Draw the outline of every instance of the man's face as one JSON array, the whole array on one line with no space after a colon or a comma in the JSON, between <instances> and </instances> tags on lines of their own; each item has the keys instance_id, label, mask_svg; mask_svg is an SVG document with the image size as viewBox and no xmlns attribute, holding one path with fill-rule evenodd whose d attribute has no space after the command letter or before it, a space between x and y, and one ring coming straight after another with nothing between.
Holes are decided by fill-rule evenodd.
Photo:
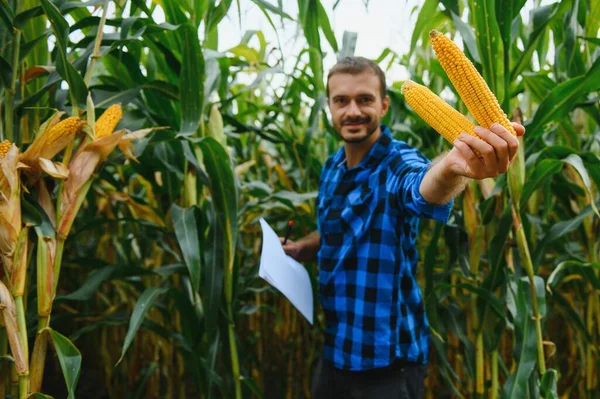
<instances>
[{"instance_id":1,"label":"man's face","mask_svg":"<svg viewBox=\"0 0 600 399\"><path fill-rule=\"evenodd\" d=\"M382 99L380 93L380 83L378 77L369 71L358 74L337 73L329 78L329 95L328 102L332 117L332 122L335 129L346 143L360 143L366 140L377 131L381 119L387 111L389 104L389 98Z\"/></svg>"}]
</instances>

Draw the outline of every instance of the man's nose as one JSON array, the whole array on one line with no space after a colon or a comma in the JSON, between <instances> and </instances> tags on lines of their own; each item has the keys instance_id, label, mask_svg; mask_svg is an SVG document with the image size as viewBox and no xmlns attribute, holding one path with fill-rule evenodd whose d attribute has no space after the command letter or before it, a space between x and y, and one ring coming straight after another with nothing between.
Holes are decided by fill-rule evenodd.
<instances>
[{"instance_id":1,"label":"man's nose","mask_svg":"<svg viewBox=\"0 0 600 399\"><path fill-rule=\"evenodd\" d=\"M360 115L361 113L360 109L356 103L355 101L350 101L347 112L348 115Z\"/></svg>"}]
</instances>

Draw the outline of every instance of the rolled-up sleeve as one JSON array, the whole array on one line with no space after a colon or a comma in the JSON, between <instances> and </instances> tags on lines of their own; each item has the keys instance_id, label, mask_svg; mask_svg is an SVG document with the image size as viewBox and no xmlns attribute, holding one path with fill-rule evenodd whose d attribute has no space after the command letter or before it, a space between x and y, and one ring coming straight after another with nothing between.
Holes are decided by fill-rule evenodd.
<instances>
[{"instance_id":1,"label":"rolled-up sleeve","mask_svg":"<svg viewBox=\"0 0 600 399\"><path fill-rule=\"evenodd\" d=\"M439 221L443 223L447 223L454 201L453 199L449 202L445 204L433 204L426 201L422 196L419 189L422 181L428 170L428 166L430 162L425 156L415 149L408 147L400 152L398 157L392 164L390 169L391 175L388 181L388 188L397 198L399 208L414 216L421 218L430 218Z\"/></svg>"}]
</instances>

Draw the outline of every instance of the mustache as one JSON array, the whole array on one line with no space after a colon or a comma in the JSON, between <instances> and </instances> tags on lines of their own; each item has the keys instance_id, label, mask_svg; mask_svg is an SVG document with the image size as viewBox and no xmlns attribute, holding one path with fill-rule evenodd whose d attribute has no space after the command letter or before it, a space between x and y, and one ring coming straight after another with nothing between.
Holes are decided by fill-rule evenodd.
<instances>
[{"instance_id":1,"label":"mustache","mask_svg":"<svg viewBox=\"0 0 600 399\"><path fill-rule=\"evenodd\" d=\"M371 118L367 116L363 117L355 118L347 118L341 121L342 126L343 125L358 124L365 124L370 122L371 120Z\"/></svg>"}]
</instances>

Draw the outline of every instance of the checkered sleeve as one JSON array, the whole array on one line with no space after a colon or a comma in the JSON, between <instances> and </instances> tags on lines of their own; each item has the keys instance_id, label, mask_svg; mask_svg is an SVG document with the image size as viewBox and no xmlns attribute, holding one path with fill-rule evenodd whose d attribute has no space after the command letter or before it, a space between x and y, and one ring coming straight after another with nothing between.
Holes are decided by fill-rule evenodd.
<instances>
[{"instance_id":1,"label":"checkered sleeve","mask_svg":"<svg viewBox=\"0 0 600 399\"><path fill-rule=\"evenodd\" d=\"M422 196L419 189L422 181L427 172L430 161L418 150L406 146L401 148L398 156L392 164L391 172L391 191L397 194L399 208L406 210L411 215L422 218L431 218L443 223L447 223L454 201L453 199L449 202L445 204L432 204L426 201Z\"/></svg>"}]
</instances>

